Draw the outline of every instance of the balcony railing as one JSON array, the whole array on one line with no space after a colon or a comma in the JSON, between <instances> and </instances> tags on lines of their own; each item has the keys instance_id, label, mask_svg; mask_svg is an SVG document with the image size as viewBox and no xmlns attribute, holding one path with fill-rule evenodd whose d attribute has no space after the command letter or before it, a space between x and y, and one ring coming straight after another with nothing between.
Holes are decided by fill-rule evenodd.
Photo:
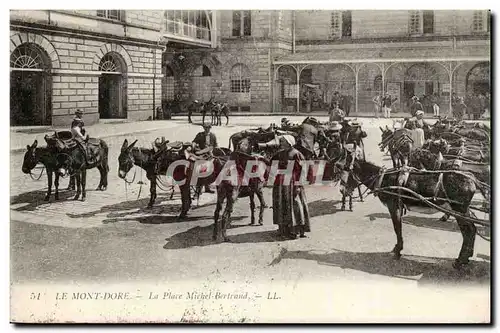
<instances>
[{"instance_id":1,"label":"balcony railing","mask_svg":"<svg viewBox=\"0 0 500 333\"><path fill-rule=\"evenodd\" d=\"M166 20L166 29L167 33L187 37L207 41L211 41L210 29L191 24L187 24L183 22L179 21Z\"/></svg>"}]
</instances>

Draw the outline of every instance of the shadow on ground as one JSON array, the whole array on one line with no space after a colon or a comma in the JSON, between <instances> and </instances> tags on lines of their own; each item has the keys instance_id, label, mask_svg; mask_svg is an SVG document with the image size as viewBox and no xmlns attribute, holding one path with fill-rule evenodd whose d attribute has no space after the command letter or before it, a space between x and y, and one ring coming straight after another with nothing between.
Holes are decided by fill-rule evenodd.
<instances>
[{"instance_id":1,"label":"shadow on ground","mask_svg":"<svg viewBox=\"0 0 500 333\"><path fill-rule=\"evenodd\" d=\"M440 219L435 217L419 217L415 216L405 215L402 219L403 224L413 225L414 226L427 228L444 231L456 232L460 232L458 225L454 219L450 219L447 221L440 221ZM387 219L391 222L391 216L387 213L376 213L372 214L366 215L372 222L378 218L383 219Z\"/></svg>"},{"instance_id":2,"label":"shadow on ground","mask_svg":"<svg viewBox=\"0 0 500 333\"><path fill-rule=\"evenodd\" d=\"M59 189L59 200L56 201L54 197L54 190L52 193L49 201L44 201L47 191L45 190L38 190L27 192L11 197L11 205L23 204L27 204L23 206L13 210L21 212L24 211L32 211L36 210L39 206L47 204L56 204L59 202L70 200L75 196L76 192L74 191L63 190Z\"/></svg>"},{"instance_id":3,"label":"shadow on ground","mask_svg":"<svg viewBox=\"0 0 500 333\"><path fill-rule=\"evenodd\" d=\"M103 220L103 224L106 224L122 222L137 222L143 224L167 224L176 223L189 222L203 220L210 220L213 216L188 216L182 219L177 216L153 215L146 216L139 216L131 218L110 218Z\"/></svg>"},{"instance_id":4,"label":"shadow on ground","mask_svg":"<svg viewBox=\"0 0 500 333\"><path fill-rule=\"evenodd\" d=\"M166 239L167 243L165 244L164 249L182 249L197 246L206 246L220 243L212 240L213 230L213 223L208 226L203 227L197 226L192 228L184 232L176 234L171 237ZM271 242L284 241L277 237L277 232L274 230L270 231L258 231L233 235L228 234L231 243L250 243ZM260 226L251 227L247 224L243 225L232 224L228 230L237 228L246 227L258 229ZM248 217L244 216L240 216L236 217L232 217L233 221L242 220Z\"/></svg>"},{"instance_id":5,"label":"shadow on ground","mask_svg":"<svg viewBox=\"0 0 500 333\"><path fill-rule=\"evenodd\" d=\"M404 256L399 260L394 260L391 253L379 252L351 252L333 249L334 251L326 253L317 253L310 251L282 251L279 257L274 260L272 264L278 264L281 260L286 259L296 260L297 259L316 261L318 264L338 267L344 269L350 269L378 275L414 280L420 285L453 284L490 284L490 263L483 261L471 261L468 266L460 270L456 270L452 266L454 259L419 256Z\"/></svg>"},{"instance_id":6,"label":"shadow on ground","mask_svg":"<svg viewBox=\"0 0 500 333\"><path fill-rule=\"evenodd\" d=\"M337 200L330 200L320 199L322 200L318 200L308 203L309 211L311 219L313 217L335 214L338 211L340 211L340 205L341 201ZM339 209L337 209L336 205L339 205Z\"/></svg>"},{"instance_id":7,"label":"shadow on ground","mask_svg":"<svg viewBox=\"0 0 500 333\"><path fill-rule=\"evenodd\" d=\"M147 206L149 202L149 198L145 198L117 203L115 204L103 206L97 210L89 212L78 214L67 213L67 216L73 218L86 218L95 216L101 214L109 213L106 217L113 218L118 218L142 213L151 214L176 214L180 213L181 205L179 204L159 205L165 201L169 201L169 196L157 198L153 207L149 208ZM135 209L136 211L130 212Z\"/></svg>"}]
</instances>

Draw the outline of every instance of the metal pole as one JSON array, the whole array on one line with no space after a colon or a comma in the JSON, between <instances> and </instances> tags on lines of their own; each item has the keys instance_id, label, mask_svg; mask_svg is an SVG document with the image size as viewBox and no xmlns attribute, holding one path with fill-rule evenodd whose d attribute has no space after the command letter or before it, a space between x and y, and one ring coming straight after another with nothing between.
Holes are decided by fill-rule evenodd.
<instances>
[{"instance_id":1,"label":"metal pole","mask_svg":"<svg viewBox=\"0 0 500 333\"><path fill-rule=\"evenodd\" d=\"M156 89L155 88L156 84L156 48L154 48L153 53L153 65L154 63L153 69L154 73L153 74L153 115L152 119L155 120L156 114L156 108L155 101Z\"/></svg>"},{"instance_id":2,"label":"metal pole","mask_svg":"<svg viewBox=\"0 0 500 333\"><path fill-rule=\"evenodd\" d=\"M452 115L452 94L453 88L452 90L453 78L453 74L452 65L450 62L449 79L450 88L449 95L449 109L448 114Z\"/></svg>"},{"instance_id":3,"label":"metal pole","mask_svg":"<svg viewBox=\"0 0 500 333\"><path fill-rule=\"evenodd\" d=\"M292 53L294 54L296 51L296 13L294 9L292 12L292 25L293 23L292 32Z\"/></svg>"},{"instance_id":4,"label":"metal pole","mask_svg":"<svg viewBox=\"0 0 500 333\"><path fill-rule=\"evenodd\" d=\"M356 67L355 70L355 104L355 112L358 113L358 93L359 73L358 67Z\"/></svg>"},{"instance_id":5,"label":"metal pole","mask_svg":"<svg viewBox=\"0 0 500 333\"><path fill-rule=\"evenodd\" d=\"M301 112L300 111L300 93L299 89L300 85L299 86L300 76L300 69L299 64L296 68L297 80L297 113Z\"/></svg>"},{"instance_id":6,"label":"metal pole","mask_svg":"<svg viewBox=\"0 0 500 333\"><path fill-rule=\"evenodd\" d=\"M386 64L382 63L382 97L385 96L385 65Z\"/></svg>"}]
</instances>

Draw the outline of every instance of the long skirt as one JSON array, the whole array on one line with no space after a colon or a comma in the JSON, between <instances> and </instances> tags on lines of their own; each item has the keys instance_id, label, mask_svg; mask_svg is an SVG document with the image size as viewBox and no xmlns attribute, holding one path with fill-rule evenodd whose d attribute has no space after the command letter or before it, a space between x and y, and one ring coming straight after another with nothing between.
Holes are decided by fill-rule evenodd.
<instances>
[{"instance_id":1,"label":"long skirt","mask_svg":"<svg viewBox=\"0 0 500 333\"><path fill-rule=\"evenodd\" d=\"M280 235L285 236L290 236L294 237L298 234L302 234L305 232L310 232L310 216L305 192L303 186L299 186L292 184L294 185L275 185L273 188L273 224L277 224Z\"/></svg>"}]
</instances>

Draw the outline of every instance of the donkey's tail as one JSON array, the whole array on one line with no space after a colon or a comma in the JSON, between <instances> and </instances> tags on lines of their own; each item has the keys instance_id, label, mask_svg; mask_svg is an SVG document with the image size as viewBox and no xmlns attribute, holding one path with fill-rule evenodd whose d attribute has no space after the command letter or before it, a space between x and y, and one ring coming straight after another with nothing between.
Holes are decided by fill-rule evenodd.
<instances>
[{"instance_id":1,"label":"donkey's tail","mask_svg":"<svg viewBox=\"0 0 500 333\"><path fill-rule=\"evenodd\" d=\"M110 171L109 166L109 160L108 162L109 154L109 147L105 141L101 139L100 141L101 145L102 148L104 152L103 157L104 162L106 169L107 173L108 172Z\"/></svg>"}]
</instances>

